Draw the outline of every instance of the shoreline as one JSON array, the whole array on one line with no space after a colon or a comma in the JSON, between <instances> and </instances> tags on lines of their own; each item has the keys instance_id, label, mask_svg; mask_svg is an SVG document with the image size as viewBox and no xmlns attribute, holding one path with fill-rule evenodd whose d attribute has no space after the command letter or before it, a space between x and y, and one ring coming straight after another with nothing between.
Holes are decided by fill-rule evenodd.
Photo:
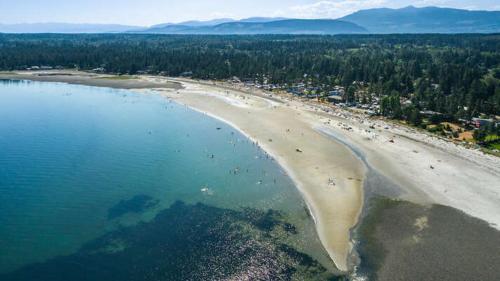
<instances>
[{"instance_id":1,"label":"shoreline","mask_svg":"<svg viewBox=\"0 0 500 281\"><path fill-rule=\"evenodd\" d=\"M275 124L263 132L259 126L267 126L265 117L255 120L259 124L249 124L248 118L234 118L241 110L247 110L247 114L254 113L262 114L264 110L272 111L280 107L286 111L287 118L291 115L287 108L275 104L261 97L245 97L250 106L237 100L228 93L229 97L219 89L206 89L209 85L183 81L185 88L177 93L160 91L161 94L194 110L201 112L226 123L240 131L248 138L254 142L275 159L292 180L301 194L315 222L318 235L330 257L338 269L344 272L351 271L354 265L352 260L353 248L350 232L357 225L362 209L363 196L362 188L365 171L363 166L348 149L331 139L323 137L314 129L309 120L294 120L303 123L302 126L295 126L286 122L275 120ZM323 158L319 155L310 156L305 159L296 158L298 154L302 156L309 152L305 147L303 152L294 151L296 146L290 146L285 150L272 146L293 132L291 131L301 131L301 137L307 136L318 138L327 143L315 148L317 153L324 154L323 150L330 150L330 155L335 156L335 149L341 150L342 158L349 158L345 163L343 169L339 169L334 157L329 159L321 159L315 167L308 165L317 158ZM333 187L328 185L328 168L319 170L320 165L329 166L333 169L338 169L334 176L340 180ZM305 143L299 141L301 148L310 142L306 140ZM290 132L285 132L285 126L280 125L288 125ZM216 90L217 94L208 92Z\"/></svg>"},{"instance_id":2,"label":"shoreline","mask_svg":"<svg viewBox=\"0 0 500 281\"><path fill-rule=\"evenodd\" d=\"M492 155L486 154L479 150L464 147L460 145L406 126L394 124L389 120L373 119L337 108L329 107L309 101L304 101L277 94L267 94L259 90L251 89L246 91L239 88L234 91L264 98L271 95L273 100L280 99L287 107L310 113L314 119L310 125L330 135L334 133L337 137L333 138L345 145L353 152L358 151L365 165L388 180L390 197L404 200L423 205L439 204L452 207L462 211L471 216L485 221L491 226L500 231L500 158ZM374 192L383 195L388 195L384 187L378 187ZM232 89L223 83L220 87L224 89ZM175 81L187 79L171 79ZM204 86L209 83L201 82ZM399 193L395 198L394 193Z\"/></svg>"},{"instance_id":3,"label":"shoreline","mask_svg":"<svg viewBox=\"0 0 500 281\"><path fill-rule=\"evenodd\" d=\"M338 269L343 272L351 271L355 265L351 257L353 250L353 244L351 240L351 231L357 224L362 210L363 198L363 182L365 171L363 164L354 156L350 150L332 139L324 137L313 128L314 118L304 111L297 115L295 110L261 97L249 96L239 101L232 96L220 98L228 89L222 90L194 82L180 81L158 77L139 77L147 83L167 85L182 84L185 88L173 87L147 87L133 89L139 92L153 90L168 98L204 113L208 113L244 133L245 136L254 141L278 162L290 177L300 192L315 222L317 233L326 251ZM51 75L49 82L67 82L71 78L75 78L71 82L78 83L79 77L64 76L60 81L57 75ZM10 75L6 78L32 80L29 73L21 75ZM87 80L86 86L96 80L95 76ZM246 110L251 118L241 114L242 110ZM37 76L37 81L46 81L43 76ZM114 81L118 87L120 81ZM244 95L241 91L236 95ZM267 121L275 118L274 122ZM290 116L296 116L293 120Z\"/></svg>"},{"instance_id":4,"label":"shoreline","mask_svg":"<svg viewBox=\"0 0 500 281\"><path fill-rule=\"evenodd\" d=\"M337 267L344 272L352 270L355 265L351 233L358 224L366 198L364 192L380 195L424 205L442 204L462 211L471 216L481 219L500 231L500 159L435 138L412 129L392 124L383 120L373 120L340 109L326 110L322 106L280 95L270 94L253 89L247 90L213 82L151 76L139 76L129 80L111 79L114 87L142 91L151 90L177 102L229 124L260 146L275 159L291 178L302 195L315 222L318 235L324 247ZM82 84L80 75L90 75L82 72L71 72L73 76L34 76L30 73L18 74L0 74L1 78ZM367 180L372 171L390 181L372 184ZM103 86L96 78L101 75L91 75L84 85Z\"/></svg>"},{"instance_id":5,"label":"shoreline","mask_svg":"<svg viewBox=\"0 0 500 281\"><path fill-rule=\"evenodd\" d=\"M181 89L180 84L176 83L172 83L168 84L164 83L157 83L144 80L138 80L136 76L124 76L119 78L113 75L105 75L89 73L72 70L56 70L58 71L42 72L30 72L26 71L20 72L0 72L0 79L25 80L44 82L55 82L89 86L102 87L131 90L148 89L164 87L164 88Z\"/></svg>"}]
</instances>

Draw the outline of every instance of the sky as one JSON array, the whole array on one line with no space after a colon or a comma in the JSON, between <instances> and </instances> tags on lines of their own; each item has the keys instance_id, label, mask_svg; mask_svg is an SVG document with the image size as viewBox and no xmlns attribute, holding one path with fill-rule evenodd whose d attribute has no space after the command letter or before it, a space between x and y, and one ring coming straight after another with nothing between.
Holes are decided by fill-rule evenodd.
<instances>
[{"instance_id":1,"label":"sky","mask_svg":"<svg viewBox=\"0 0 500 281\"><path fill-rule=\"evenodd\" d=\"M179 22L187 20L205 20L217 18L229 18L240 19L254 16L271 17L310 18L337 18L362 9L382 7L398 8L410 5L419 7L424 6L434 6L460 8L475 10L500 10L500 0L494 0L202 0L63 0L0 0L0 24L24 23L55 22L80 23L109 23L132 25L149 26L155 24L171 22Z\"/></svg>"}]
</instances>

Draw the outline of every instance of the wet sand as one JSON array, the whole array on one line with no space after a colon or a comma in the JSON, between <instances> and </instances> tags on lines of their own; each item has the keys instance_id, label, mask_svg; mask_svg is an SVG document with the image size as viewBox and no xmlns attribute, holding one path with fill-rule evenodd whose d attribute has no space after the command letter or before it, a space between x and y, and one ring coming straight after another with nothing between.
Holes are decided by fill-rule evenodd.
<instances>
[{"instance_id":1,"label":"wet sand","mask_svg":"<svg viewBox=\"0 0 500 281\"><path fill-rule=\"evenodd\" d=\"M362 262L360 272L371 280L476 280L498 280L500 264L500 233L485 222L469 216L458 210L440 205L424 206L403 201L396 201L385 198L373 198L368 205L369 212L360 227L358 241L361 241L359 248Z\"/></svg>"},{"instance_id":2,"label":"wet sand","mask_svg":"<svg viewBox=\"0 0 500 281\"><path fill-rule=\"evenodd\" d=\"M331 119L330 124L324 124L318 127L322 131L347 141L349 145L360 151L364 158L367 166L390 180L396 187L397 198L420 204L440 204L458 209L469 215L483 220L496 229L500 231L500 158L474 150L407 128L378 120L347 118L328 116L322 120Z\"/></svg>"},{"instance_id":3,"label":"wet sand","mask_svg":"<svg viewBox=\"0 0 500 281\"><path fill-rule=\"evenodd\" d=\"M365 170L363 165L349 149L330 138L326 137L314 129L314 117L307 112L290 108L282 104L255 96L250 96L228 90L183 81L184 89L179 91L162 91L162 94L190 107L225 121L240 130L277 160L293 180L303 195L316 223L319 237L330 256L340 270L347 271L352 265L349 260L352 249L350 238L350 230L356 226L362 206L363 198L362 186Z\"/></svg>"},{"instance_id":4,"label":"wet sand","mask_svg":"<svg viewBox=\"0 0 500 281\"><path fill-rule=\"evenodd\" d=\"M59 82L73 84L92 86L125 89L138 89L161 88L181 89L181 85L178 83L165 83L167 82L158 83L140 79L134 76L122 76L106 75L67 70L61 70L59 71L48 71L30 72L26 71L18 72L0 72L0 79L12 79L23 80L23 79L35 81L50 82Z\"/></svg>"}]
</instances>

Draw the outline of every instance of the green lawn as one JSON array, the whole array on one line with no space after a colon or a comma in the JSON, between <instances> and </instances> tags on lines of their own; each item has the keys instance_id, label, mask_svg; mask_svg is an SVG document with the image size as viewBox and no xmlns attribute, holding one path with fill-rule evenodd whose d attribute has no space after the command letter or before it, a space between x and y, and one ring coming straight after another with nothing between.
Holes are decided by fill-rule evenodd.
<instances>
[{"instance_id":1,"label":"green lawn","mask_svg":"<svg viewBox=\"0 0 500 281\"><path fill-rule=\"evenodd\" d=\"M500 136L498 135L489 135L485 138L485 142L494 142L500 140Z\"/></svg>"},{"instance_id":2,"label":"green lawn","mask_svg":"<svg viewBox=\"0 0 500 281\"><path fill-rule=\"evenodd\" d=\"M488 148L491 149L495 149L500 150L500 142L494 142L496 143L492 143L488 144Z\"/></svg>"}]
</instances>

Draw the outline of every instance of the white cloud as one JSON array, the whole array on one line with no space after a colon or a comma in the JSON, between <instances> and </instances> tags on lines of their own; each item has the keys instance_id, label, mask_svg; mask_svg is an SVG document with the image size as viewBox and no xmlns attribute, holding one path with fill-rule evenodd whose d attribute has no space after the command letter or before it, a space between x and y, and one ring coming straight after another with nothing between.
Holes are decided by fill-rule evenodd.
<instances>
[{"instance_id":1,"label":"white cloud","mask_svg":"<svg viewBox=\"0 0 500 281\"><path fill-rule=\"evenodd\" d=\"M294 6L289 8L289 14L293 14L293 17L304 18L338 18L357 11L362 9L366 9L380 7L387 3L387 0L332 0L328 1L319 1L315 3L311 4L302 5Z\"/></svg>"}]
</instances>

